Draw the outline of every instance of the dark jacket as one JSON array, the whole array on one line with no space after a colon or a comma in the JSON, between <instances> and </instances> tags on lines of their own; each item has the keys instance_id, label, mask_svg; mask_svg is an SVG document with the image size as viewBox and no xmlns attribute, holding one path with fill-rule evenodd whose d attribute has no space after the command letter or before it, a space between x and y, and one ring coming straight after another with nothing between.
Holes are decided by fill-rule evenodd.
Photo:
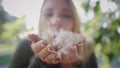
<instances>
[{"instance_id":1,"label":"dark jacket","mask_svg":"<svg viewBox=\"0 0 120 68\"><path fill-rule=\"evenodd\" d=\"M21 41L20 42L13 56L10 64L10 68L60 68L60 64L54 64L48 65L43 62L37 57L35 56L31 49L31 42L28 40L25 39ZM83 65L84 64L80 64L75 67L79 68L97 68L96 58L94 54L92 54L88 62Z\"/></svg>"}]
</instances>

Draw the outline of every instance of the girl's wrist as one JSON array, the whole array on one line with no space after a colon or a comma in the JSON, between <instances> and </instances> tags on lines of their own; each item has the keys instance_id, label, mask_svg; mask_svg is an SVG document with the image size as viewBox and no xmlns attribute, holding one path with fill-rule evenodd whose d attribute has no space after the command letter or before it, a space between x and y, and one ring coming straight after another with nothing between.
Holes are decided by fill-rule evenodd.
<instances>
[{"instance_id":1,"label":"girl's wrist","mask_svg":"<svg viewBox=\"0 0 120 68\"><path fill-rule=\"evenodd\" d=\"M75 68L82 63L81 62L80 60L72 64L72 68Z\"/></svg>"}]
</instances>

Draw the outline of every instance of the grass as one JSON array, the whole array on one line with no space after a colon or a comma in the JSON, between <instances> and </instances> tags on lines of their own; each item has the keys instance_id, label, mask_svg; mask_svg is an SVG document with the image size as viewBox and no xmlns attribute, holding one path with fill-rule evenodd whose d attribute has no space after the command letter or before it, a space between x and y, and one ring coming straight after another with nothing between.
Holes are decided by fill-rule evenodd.
<instances>
[{"instance_id":1,"label":"grass","mask_svg":"<svg viewBox=\"0 0 120 68\"><path fill-rule=\"evenodd\" d=\"M5 55L0 56L0 63L5 64L5 63L9 63L11 58L11 55L9 54Z\"/></svg>"},{"instance_id":2,"label":"grass","mask_svg":"<svg viewBox=\"0 0 120 68\"><path fill-rule=\"evenodd\" d=\"M4 44L0 44L0 55L3 53L9 52L7 53L12 52L16 49L16 46L14 45Z\"/></svg>"},{"instance_id":3,"label":"grass","mask_svg":"<svg viewBox=\"0 0 120 68\"><path fill-rule=\"evenodd\" d=\"M0 44L0 63L5 64L5 63L9 63L10 60L12 55L16 48L16 46L15 45L5 44Z\"/></svg>"}]
</instances>

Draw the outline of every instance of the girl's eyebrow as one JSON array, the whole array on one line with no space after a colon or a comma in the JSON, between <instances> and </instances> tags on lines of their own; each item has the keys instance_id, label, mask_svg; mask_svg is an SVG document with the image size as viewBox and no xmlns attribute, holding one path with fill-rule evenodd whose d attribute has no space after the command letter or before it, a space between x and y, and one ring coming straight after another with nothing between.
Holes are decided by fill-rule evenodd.
<instances>
[{"instance_id":1,"label":"girl's eyebrow","mask_svg":"<svg viewBox=\"0 0 120 68\"><path fill-rule=\"evenodd\" d=\"M49 8L47 9L44 10L51 11L52 11L52 8Z\"/></svg>"},{"instance_id":2,"label":"girl's eyebrow","mask_svg":"<svg viewBox=\"0 0 120 68\"><path fill-rule=\"evenodd\" d=\"M60 11L65 12L72 13L70 9L68 8L64 8ZM53 11L53 8L49 8L45 9L46 12L51 11Z\"/></svg>"},{"instance_id":3,"label":"girl's eyebrow","mask_svg":"<svg viewBox=\"0 0 120 68\"><path fill-rule=\"evenodd\" d=\"M63 8L62 11L70 11L70 9L68 8Z\"/></svg>"}]
</instances>

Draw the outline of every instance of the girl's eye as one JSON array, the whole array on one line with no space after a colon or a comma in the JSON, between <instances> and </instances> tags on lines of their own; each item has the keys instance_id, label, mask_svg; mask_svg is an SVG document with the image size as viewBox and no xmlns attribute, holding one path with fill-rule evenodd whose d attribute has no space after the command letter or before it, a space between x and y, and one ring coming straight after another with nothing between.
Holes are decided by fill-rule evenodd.
<instances>
[{"instance_id":1,"label":"girl's eye","mask_svg":"<svg viewBox=\"0 0 120 68\"><path fill-rule=\"evenodd\" d=\"M53 15L53 13L49 12L44 14L46 15L44 16L48 17L52 17Z\"/></svg>"},{"instance_id":2,"label":"girl's eye","mask_svg":"<svg viewBox=\"0 0 120 68\"><path fill-rule=\"evenodd\" d=\"M71 18L71 15L69 14L62 14L62 17L65 18Z\"/></svg>"}]
</instances>

